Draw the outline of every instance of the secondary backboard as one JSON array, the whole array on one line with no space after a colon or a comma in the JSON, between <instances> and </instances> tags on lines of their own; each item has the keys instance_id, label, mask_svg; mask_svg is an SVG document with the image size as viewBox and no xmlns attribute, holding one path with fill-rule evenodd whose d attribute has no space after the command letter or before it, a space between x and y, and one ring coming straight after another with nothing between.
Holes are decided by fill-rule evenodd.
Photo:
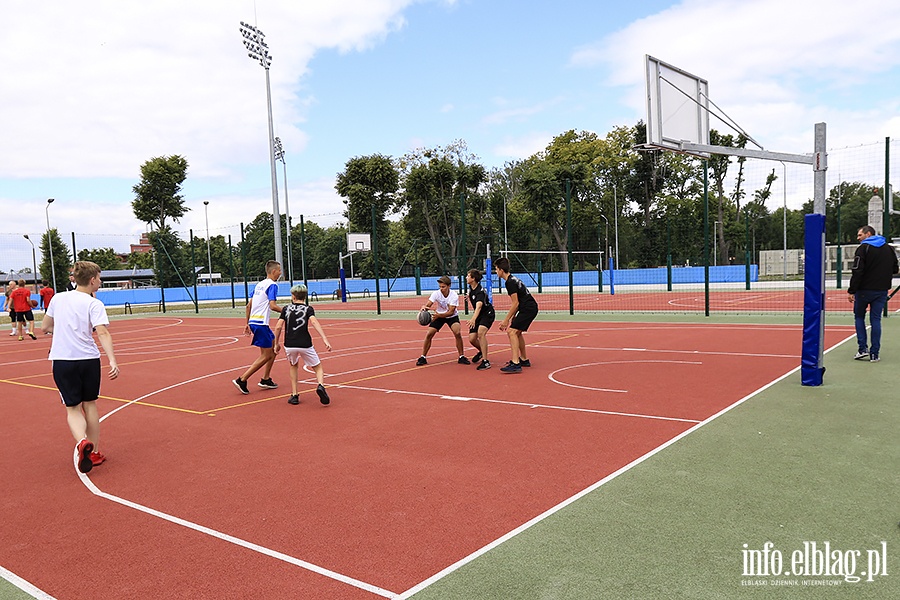
<instances>
[{"instance_id":1,"label":"secondary backboard","mask_svg":"<svg viewBox=\"0 0 900 600\"><path fill-rule=\"evenodd\" d=\"M347 239L348 243L347 247L349 252L367 252L371 251L371 236L367 233L348 233L348 237Z\"/></svg>"},{"instance_id":2,"label":"secondary backboard","mask_svg":"<svg viewBox=\"0 0 900 600\"><path fill-rule=\"evenodd\" d=\"M647 123L647 144L675 150L679 149L679 141L709 145L709 109L708 82L701 78L646 54L646 81L648 118Z\"/></svg>"}]
</instances>

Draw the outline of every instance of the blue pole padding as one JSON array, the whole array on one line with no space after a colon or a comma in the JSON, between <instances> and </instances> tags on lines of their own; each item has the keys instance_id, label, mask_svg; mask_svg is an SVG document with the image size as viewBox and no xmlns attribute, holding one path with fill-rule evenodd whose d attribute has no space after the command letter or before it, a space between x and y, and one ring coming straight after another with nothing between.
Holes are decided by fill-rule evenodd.
<instances>
[{"instance_id":1,"label":"blue pole padding","mask_svg":"<svg viewBox=\"0 0 900 600\"><path fill-rule=\"evenodd\" d=\"M609 258L609 280L610 296L615 294L614 259L611 255Z\"/></svg>"},{"instance_id":2,"label":"blue pole padding","mask_svg":"<svg viewBox=\"0 0 900 600\"><path fill-rule=\"evenodd\" d=\"M492 304L493 289L492 288L492 260L488 257L485 262L485 270L484 281L482 286L485 291L489 302Z\"/></svg>"},{"instance_id":3,"label":"blue pole padding","mask_svg":"<svg viewBox=\"0 0 900 600\"><path fill-rule=\"evenodd\" d=\"M825 216L821 214L807 214L805 218L804 248L805 252L804 269L804 305L802 351L801 356L801 383L805 386L822 386L825 369L823 365L825 309L825 265L824 261L825 249Z\"/></svg>"},{"instance_id":4,"label":"blue pole padding","mask_svg":"<svg viewBox=\"0 0 900 600\"><path fill-rule=\"evenodd\" d=\"M340 280L341 300L343 303L347 303L346 292L346 284L345 271L343 267L340 267L339 274Z\"/></svg>"}]
</instances>

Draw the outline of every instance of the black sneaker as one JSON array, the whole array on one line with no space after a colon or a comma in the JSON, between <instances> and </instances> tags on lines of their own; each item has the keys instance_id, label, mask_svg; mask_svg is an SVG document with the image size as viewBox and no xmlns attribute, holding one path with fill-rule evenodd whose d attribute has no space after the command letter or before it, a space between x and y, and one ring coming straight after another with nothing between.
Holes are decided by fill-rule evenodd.
<instances>
[{"instance_id":1,"label":"black sneaker","mask_svg":"<svg viewBox=\"0 0 900 600\"><path fill-rule=\"evenodd\" d=\"M296 395L291 395L289 399L288 400L288 404L294 405L298 405L300 403L299 398L299 396L295 394Z\"/></svg>"},{"instance_id":2,"label":"black sneaker","mask_svg":"<svg viewBox=\"0 0 900 600\"><path fill-rule=\"evenodd\" d=\"M470 365L472 363L471 362L468 358L463 355L461 355L458 360L458 364L466 365Z\"/></svg>"},{"instance_id":3,"label":"black sneaker","mask_svg":"<svg viewBox=\"0 0 900 600\"><path fill-rule=\"evenodd\" d=\"M266 379L261 379L258 385L260 388L269 389L277 389L278 385L270 378Z\"/></svg>"},{"instance_id":4,"label":"black sneaker","mask_svg":"<svg viewBox=\"0 0 900 600\"><path fill-rule=\"evenodd\" d=\"M489 360L483 360L476 368L476 370L484 370L489 369L491 368L491 364Z\"/></svg>"},{"instance_id":5,"label":"black sneaker","mask_svg":"<svg viewBox=\"0 0 900 600\"><path fill-rule=\"evenodd\" d=\"M854 357L854 360L865 360L870 359L870 356L868 350L859 350Z\"/></svg>"},{"instance_id":6,"label":"black sneaker","mask_svg":"<svg viewBox=\"0 0 900 600\"><path fill-rule=\"evenodd\" d=\"M425 356L421 356L417 359L416 366L420 366L427 365L427 360Z\"/></svg>"},{"instance_id":7,"label":"black sneaker","mask_svg":"<svg viewBox=\"0 0 900 600\"><path fill-rule=\"evenodd\" d=\"M871 353L870 356L870 362L879 362L880 359L878 354L876 353Z\"/></svg>"},{"instance_id":8,"label":"black sneaker","mask_svg":"<svg viewBox=\"0 0 900 600\"><path fill-rule=\"evenodd\" d=\"M37 338L34 333L30 332L27 333L27 334L32 340L36 340Z\"/></svg>"},{"instance_id":9,"label":"black sneaker","mask_svg":"<svg viewBox=\"0 0 900 600\"><path fill-rule=\"evenodd\" d=\"M522 367L531 367L531 365L530 360L526 359L522 359L521 361L520 359L519 365Z\"/></svg>"},{"instance_id":10,"label":"black sneaker","mask_svg":"<svg viewBox=\"0 0 900 600\"><path fill-rule=\"evenodd\" d=\"M233 380L233 384L240 390L242 394L247 395L249 394L249 390L246 382L238 378Z\"/></svg>"},{"instance_id":11,"label":"black sneaker","mask_svg":"<svg viewBox=\"0 0 900 600\"><path fill-rule=\"evenodd\" d=\"M482 358L482 354L479 350L471 360L472 363L478 363Z\"/></svg>"},{"instance_id":12,"label":"black sneaker","mask_svg":"<svg viewBox=\"0 0 900 600\"><path fill-rule=\"evenodd\" d=\"M520 364L511 363L506 366L501 368L500 371L506 374L514 374L522 372L522 368Z\"/></svg>"},{"instance_id":13,"label":"black sneaker","mask_svg":"<svg viewBox=\"0 0 900 600\"><path fill-rule=\"evenodd\" d=\"M326 405L330 404L330 399L323 385L319 384L316 389L316 392L319 397L321 404Z\"/></svg>"}]
</instances>

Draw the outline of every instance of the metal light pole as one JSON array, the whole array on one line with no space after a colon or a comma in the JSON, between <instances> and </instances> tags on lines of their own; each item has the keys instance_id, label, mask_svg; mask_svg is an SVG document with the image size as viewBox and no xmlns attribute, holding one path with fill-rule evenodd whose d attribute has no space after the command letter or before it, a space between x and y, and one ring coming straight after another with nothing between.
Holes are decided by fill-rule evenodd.
<instances>
[{"instance_id":1,"label":"metal light pole","mask_svg":"<svg viewBox=\"0 0 900 600\"><path fill-rule=\"evenodd\" d=\"M618 226L617 221L618 217L617 202L617 187L618 186L614 185L614 224L615 246L615 256L614 267L617 268L619 267L619 249Z\"/></svg>"},{"instance_id":2,"label":"metal light pole","mask_svg":"<svg viewBox=\"0 0 900 600\"><path fill-rule=\"evenodd\" d=\"M719 221L714 221L714 266L717 266L717 247L718 227L720 223Z\"/></svg>"},{"instance_id":3,"label":"metal light pole","mask_svg":"<svg viewBox=\"0 0 900 600\"><path fill-rule=\"evenodd\" d=\"M786 164L782 161L783 169L783 245L783 280L786 280L787 270L787 210L786 199L787 195L786 190Z\"/></svg>"},{"instance_id":4,"label":"metal light pole","mask_svg":"<svg viewBox=\"0 0 900 600\"><path fill-rule=\"evenodd\" d=\"M283 175L285 195L285 199L286 225L287 229L286 233L287 263L286 267L289 281L293 285L292 251L291 240L291 220L289 208L288 193L288 187L286 167L285 154L281 141L279 137L274 137L274 144L275 159L281 161L283 165Z\"/></svg>"},{"instance_id":5,"label":"metal light pole","mask_svg":"<svg viewBox=\"0 0 900 600\"><path fill-rule=\"evenodd\" d=\"M32 245L33 262L34 292L38 293L37 273L36 262L36 251L34 243L30 238L28 234L24 234L24 238Z\"/></svg>"},{"instance_id":6,"label":"metal light pole","mask_svg":"<svg viewBox=\"0 0 900 600\"><path fill-rule=\"evenodd\" d=\"M56 283L54 259L53 257L52 240L49 218L49 206L56 200L53 198L48 198L45 212L46 216L48 245L51 269L52 281L52 287L55 293L56 291Z\"/></svg>"},{"instance_id":7,"label":"metal light pole","mask_svg":"<svg viewBox=\"0 0 900 600\"><path fill-rule=\"evenodd\" d=\"M205 222L206 228L207 247L208 253L208 264L209 272L208 285L211 285L212 281L212 270L211 253L210 238L208 220L208 209L209 201L204 201Z\"/></svg>"},{"instance_id":8,"label":"metal light pole","mask_svg":"<svg viewBox=\"0 0 900 600\"><path fill-rule=\"evenodd\" d=\"M275 246L275 260L283 265L280 214L277 189L277 181L274 150L274 135L269 70L272 58L268 52L268 47L264 40L264 33L254 26L241 21L240 31L244 39L243 42L248 51L248 57L258 61L265 70L268 116L269 149L271 172L271 181Z\"/></svg>"}]
</instances>

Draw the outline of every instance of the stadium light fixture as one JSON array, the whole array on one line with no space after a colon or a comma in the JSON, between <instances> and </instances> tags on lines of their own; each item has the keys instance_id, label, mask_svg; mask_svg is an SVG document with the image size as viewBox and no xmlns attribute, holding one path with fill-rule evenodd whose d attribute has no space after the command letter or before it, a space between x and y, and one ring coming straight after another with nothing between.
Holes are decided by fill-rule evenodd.
<instances>
[{"instance_id":1,"label":"stadium light fixture","mask_svg":"<svg viewBox=\"0 0 900 600\"><path fill-rule=\"evenodd\" d=\"M268 51L264 33L256 27L242 21L240 21L240 31L243 37L243 42L248 51L248 56L257 61L264 68L265 72L268 115L269 150L270 159L275 249L275 260L283 265L279 204L278 200L274 145L274 135L269 70L272 58Z\"/></svg>"},{"instance_id":2,"label":"stadium light fixture","mask_svg":"<svg viewBox=\"0 0 900 600\"><path fill-rule=\"evenodd\" d=\"M274 137L274 151L275 159L281 161L283 165L283 176L285 195L286 231L287 263L285 266L289 281L293 285L292 249L291 242L291 220L289 208L288 189L285 155L282 143L279 137Z\"/></svg>"}]
</instances>

